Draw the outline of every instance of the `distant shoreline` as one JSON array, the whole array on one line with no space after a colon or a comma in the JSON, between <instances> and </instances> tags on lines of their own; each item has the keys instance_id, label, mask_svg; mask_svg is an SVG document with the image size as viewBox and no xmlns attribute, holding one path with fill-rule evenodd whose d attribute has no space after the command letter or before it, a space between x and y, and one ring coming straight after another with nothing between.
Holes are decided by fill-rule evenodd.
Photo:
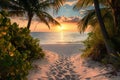
<instances>
[{"instance_id":1,"label":"distant shoreline","mask_svg":"<svg viewBox=\"0 0 120 80\"><path fill-rule=\"evenodd\" d=\"M67 32L63 33L65 32L62 33L58 32L60 33L48 32L35 32L31 33L31 36L36 39L37 38L40 42L38 43L43 44L81 44L82 42L82 41L86 40L86 39L88 35L86 34L80 34L76 32Z\"/></svg>"}]
</instances>

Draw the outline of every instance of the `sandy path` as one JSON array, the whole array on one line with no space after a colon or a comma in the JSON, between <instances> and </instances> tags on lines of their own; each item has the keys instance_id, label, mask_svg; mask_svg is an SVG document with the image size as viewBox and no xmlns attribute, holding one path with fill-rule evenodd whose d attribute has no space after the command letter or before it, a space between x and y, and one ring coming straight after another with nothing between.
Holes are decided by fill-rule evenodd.
<instances>
[{"instance_id":1,"label":"sandy path","mask_svg":"<svg viewBox=\"0 0 120 80\"><path fill-rule=\"evenodd\" d=\"M72 62L71 62L69 57L63 57L63 56L58 59L60 60L58 60L53 64L50 66L49 71L47 75L48 75L48 80L80 80L80 75L77 74L74 69L75 69L75 67Z\"/></svg>"},{"instance_id":2,"label":"sandy path","mask_svg":"<svg viewBox=\"0 0 120 80\"><path fill-rule=\"evenodd\" d=\"M103 65L97 62L92 61L88 59L83 59L79 56L81 55L80 49L83 48L83 45L79 44L51 44L47 45L41 45L42 47L45 51L46 55L45 59L41 60L35 60L32 65L33 65L34 68L31 70L28 76L28 80L120 80L120 77L119 72L117 76L111 76L111 74L105 74L111 72L112 68L110 67L106 67Z\"/></svg>"}]
</instances>

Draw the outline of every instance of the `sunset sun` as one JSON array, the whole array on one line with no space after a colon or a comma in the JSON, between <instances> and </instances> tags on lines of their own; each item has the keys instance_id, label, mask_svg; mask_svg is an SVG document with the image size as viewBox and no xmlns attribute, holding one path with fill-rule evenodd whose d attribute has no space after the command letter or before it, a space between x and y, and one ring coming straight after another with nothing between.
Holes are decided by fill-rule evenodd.
<instances>
[{"instance_id":1,"label":"sunset sun","mask_svg":"<svg viewBox=\"0 0 120 80\"><path fill-rule=\"evenodd\" d=\"M64 30L64 27L63 26L59 26L59 30L62 30L60 31Z\"/></svg>"},{"instance_id":2,"label":"sunset sun","mask_svg":"<svg viewBox=\"0 0 120 80\"><path fill-rule=\"evenodd\" d=\"M64 31L65 30L65 26L61 25L62 26L58 26L57 30L58 28L58 31Z\"/></svg>"}]
</instances>

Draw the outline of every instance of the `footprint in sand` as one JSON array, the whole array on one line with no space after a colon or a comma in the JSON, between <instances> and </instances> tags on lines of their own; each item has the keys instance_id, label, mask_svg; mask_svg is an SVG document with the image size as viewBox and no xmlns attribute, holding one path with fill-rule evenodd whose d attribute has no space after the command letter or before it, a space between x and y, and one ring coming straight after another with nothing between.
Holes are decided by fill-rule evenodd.
<instances>
[{"instance_id":1,"label":"footprint in sand","mask_svg":"<svg viewBox=\"0 0 120 80\"><path fill-rule=\"evenodd\" d=\"M64 57L62 56L61 58L52 65L51 65L49 69L50 69L48 73L47 72L48 80L80 80L80 75L76 74L75 70L74 72L75 65L74 67L72 63L69 59L69 57Z\"/></svg>"}]
</instances>

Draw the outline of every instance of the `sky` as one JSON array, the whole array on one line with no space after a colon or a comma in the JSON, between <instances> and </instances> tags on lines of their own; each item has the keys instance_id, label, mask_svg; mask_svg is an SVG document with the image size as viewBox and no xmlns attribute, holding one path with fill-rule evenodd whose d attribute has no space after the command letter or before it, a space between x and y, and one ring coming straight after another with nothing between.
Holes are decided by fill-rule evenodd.
<instances>
[{"instance_id":1,"label":"sky","mask_svg":"<svg viewBox=\"0 0 120 80\"><path fill-rule=\"evenodd\" d=\"M65 3L60 9L57 15L58 16L64 16L68 17L75 16L80 16L79 12L73 10L73 8L74 4L78 1L76 0L69 0L66 2Z\"/></svg>"},{"instance_id":2,"label":"sky","mask_svg":"<svg viewBox=\"0 0 120 80\"><path fill-rule=\"evenodd\" d=\"M30 30L33 32L59 32L63 31L68 32L75 32L77 31L78 33L77 22L78 21L82 18L83 15L79 13L81 12L77 11L74 11L73 8L74 4L78 1L76 0L67 0L69 1L65 2L65 4L59 9L58 14L53 14L53 11L51 10L48 12L59 22L61 22L59 23L63 26L62 27L58 26L54 26L54 28L52 24L52 27L50 29L44 24L37 21L35 20L37 19L33 19L31 25ZM27 21L23 18L19 17L19 19L17 16L17 19L12 18L12 22L16 22L19 23L19 26L25 26L27 25Z\"/></svg>"}]
</instances>

